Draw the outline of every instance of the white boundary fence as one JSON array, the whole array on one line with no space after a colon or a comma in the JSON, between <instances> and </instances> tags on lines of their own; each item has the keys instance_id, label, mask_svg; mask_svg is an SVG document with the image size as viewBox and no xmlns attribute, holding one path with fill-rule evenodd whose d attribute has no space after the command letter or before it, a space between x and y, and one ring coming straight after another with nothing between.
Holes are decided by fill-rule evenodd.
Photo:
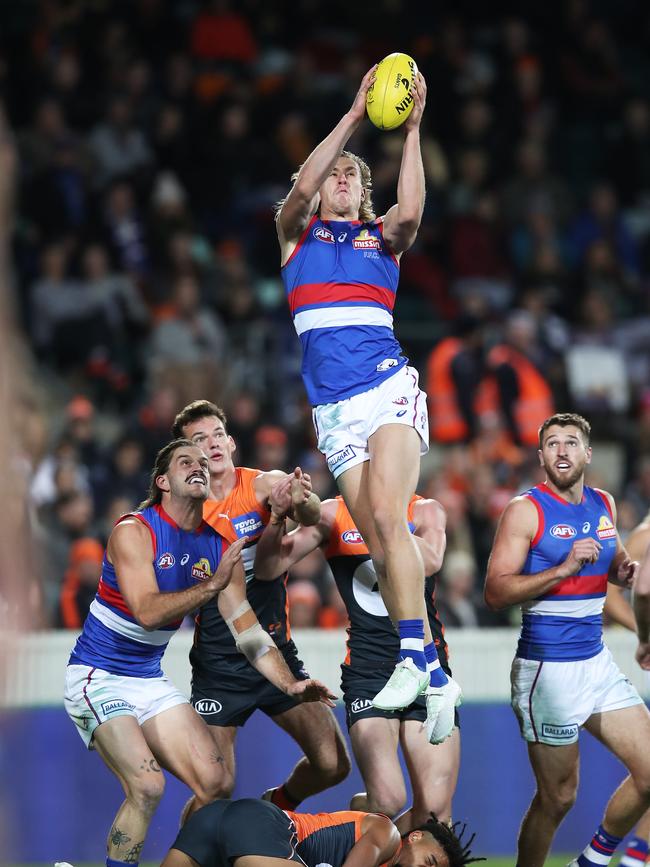
<instances>
[{"instance_id":1,"label":"white boundary fence","mask_svg":"<svg viewBox=\"0 0 650 867\"><path fill-rule=\"evenodd\" d=\"M12 708L60 705L62 700L64 669L76 636L75 632L60 631L27 634L19 637L8 635L0 637L0 650L5 668L1 696L2 706ZM451 664L455 677L462 686L465 702L509 702L509 671L517 640L517 629L450 629L445 632L451 652ZM296 630L293 636L310 674L322 680L337 693L340 679L340 665L345 653L345 634L343 630ZM650 680L634 661L635 636L625 630L615 628L606 631L606 642L622 670L637 687L646 699L650 693ZM192 630L182 630L171 641L163 659L163 669L180 689L189 692L190 672L188 657L192 639Z\"/></svg>"}]
</instances>

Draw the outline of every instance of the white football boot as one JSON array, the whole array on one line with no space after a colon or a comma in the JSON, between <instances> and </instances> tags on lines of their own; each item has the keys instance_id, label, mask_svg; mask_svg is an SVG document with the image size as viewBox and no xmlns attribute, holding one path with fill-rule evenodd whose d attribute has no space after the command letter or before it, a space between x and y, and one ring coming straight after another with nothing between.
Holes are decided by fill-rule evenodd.
<instances>
[{"instance_id":1,"label":"white football boot","mask_svg":"<svg viewBox=\"0 0 650 867\"><path fill-rule=\"evenodd\" d=\"M408 707L427 687L430 679L428 671L417 668L410 656L398 662L392 674L384 687L373 700L372 704L379 709L391 711L398 710Z\"/></svg>"},{"instance_id":2,"label":"white football boot","mask_svg":"<svg viewBox=\"0 0 650 867\"><path fill-rule=\"evenodd\" d=\"M431 744L439 744L448 738L453 732L455 716L455 708L461 704L462 694L460 686L449 676L447 683L438 687L428 686L425 693L427 712L426 726L428 739Z\"/></svg>"}]
</instances>

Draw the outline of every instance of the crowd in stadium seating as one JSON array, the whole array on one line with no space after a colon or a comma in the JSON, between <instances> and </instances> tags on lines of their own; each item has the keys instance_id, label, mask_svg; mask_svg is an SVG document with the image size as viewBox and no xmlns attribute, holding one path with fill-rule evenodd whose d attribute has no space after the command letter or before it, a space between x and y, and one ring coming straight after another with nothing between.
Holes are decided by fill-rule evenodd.
<instances>
[{"instance_id":1,"label":"crowd in stadium seating","mask_svg":"<svg viewBox=\"0 0 650 867\"><path fill-rule=\"evenodd\" d=\"M498 4L426 4L417 23L392 0L377 0L366 16L357 4L297 2L165 0L36 0L4 7L0 41L0 93L20 155L13 284L17 316L24 334L23 361L33 372L33 386L15 410L23 436L23 463L41 555L36 601L43 600L43 624L79 626L101 569L101 546L115 517L141 500L156 450L168 440L175 411L197 397L223 404L242 464L262 469L304 467L322 498L335 490L315 444L301 380L299 348L284 301L272 207L286 192L291 174L350 104L365 69L393 49L413 54L428 82L428 103L422 127L428 198L418 242L403 260L395 328L435 402L455 394L461 409L454 428L435 430L442 417L432 412L432 449L422 468L420 492L440 499L448 513L448 552L438 596L446 624L464 626L509 622L487 611L481 600L482 579L498 515L512 494L539 480L529 422L513 405L524 384L546 407L582 412L592 421L599 459L591 476L617 494L623 537L650 507L650 9L632 0L603 12L600 3L572 0L553 10L525 3L509 14ZM294 624L338 626L344 615L322 562L314 556L291 575ZM349 144L371 164L378 213L393 204L400 154L400 133L380 133L367 122ZM433 370L437 362L448 364L444 394ZM452 356L442 360L441 340L454 339Z\"/></svg>"}]
</instances>

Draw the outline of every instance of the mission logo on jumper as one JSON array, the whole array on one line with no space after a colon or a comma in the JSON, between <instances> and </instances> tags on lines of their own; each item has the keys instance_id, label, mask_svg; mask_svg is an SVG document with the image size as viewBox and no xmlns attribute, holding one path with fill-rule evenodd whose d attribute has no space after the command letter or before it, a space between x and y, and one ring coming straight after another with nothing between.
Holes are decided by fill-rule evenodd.
<instances>
[{"instance_id":1,"label":"mission logo on jumper","mask_svg":"<svg viewBox=\"0 0 650 867\"><path fill-rule=\"evenodd\" d=\"M596 532L597 535L600 540L611 539L616 537L616 529L609 517L605 515L601 515Z\"/></svg>"},{"instance_id":2,"label":"mission logo on jumper","mask_svg":"<svg viewBox=\"0 0 650 867\"><path fill-rule=\"evenodd\" d=\"M313 233L314 238L318 240L332 245L335 241L333 233L327 228L323 226L319 226L314 228Z\"/></svg>"},{"instance_id":3,"label":"mission logo on jumper","mask_svg":"<svg viewBox=\"0 0 650 867\"><path fill-rule=\"evenodd\" d=\"M369 229L362 229L360 233L352 240L352 245L355 250L367 250L372 249L377 250L381 250L381 241L375 236L370 234Z\"/></svg>"},{"instance_id":4,"label":"mission logo on jumper","mask_svg":"<svg viewBox=\"0 0 650 867\"><path fill-rule=\"evenodd\" d=\"M359 544L363 543L363 539L361 533L356 529L351 529L343 532L341 536L343 542L349 544Z\"/></svg>"},{"instance_id":5,"label":"mission logo on jumper","mask_svg":"<svg viewBox=\"0 0 650 867\"><path fill-rule=\"evenodd\" d=\"M205 558L201 558L197 563L193 564L191 571L192 577L201 581L211 577L212 573L211 567L209 561Z\"/></svg>"},{"instance_id":6,"label":"mission logo on jumper","mask_svg":"<svg viewBox=\"0 0 650 867\"><path fill-rule=\"evenodd\" d=\"M575 537L577 533L576 529L570 525L564 524L555 524L550 530L550 534L554 537L560 539L569 539Z\"/></svg>"},{"instance_id":7,"label":"mission logo on jumper","mask_svg":"<svg viewBox=\"0 0 650 867\"><path fill-rule=\"evenodd\" d=\"M175 558L170 552L166 552L160 556L157 562L157 566L162 569L167 569L173 567L175 564Z\"/></svg>"},{"instance_id":8,"label":"mission logo on jumper","mask_svg":"<svg viewBox=\"0 0 650 867\"><path fill-rule=\"evenodd\" d=\"M231 520L232 525L236 533L238 538L247 538L258 535L262 531L264 526L260 513L256 511L252 511L233 518Z\"/></svg>"}]
</instances>

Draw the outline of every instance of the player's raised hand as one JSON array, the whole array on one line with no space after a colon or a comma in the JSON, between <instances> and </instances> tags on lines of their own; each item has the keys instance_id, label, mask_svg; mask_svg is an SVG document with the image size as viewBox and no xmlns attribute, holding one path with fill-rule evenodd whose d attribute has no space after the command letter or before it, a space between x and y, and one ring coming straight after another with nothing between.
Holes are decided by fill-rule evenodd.
<instances>
[{"instance_id":1,"label":"player's raised hand","mask_svg":"<svg viewBox=\"0 0 650 867\"><path fill-rule=\"evenodd\" d=\"M636 660L642 669L650 671L650 642L639 642L635 655Z\"/></svg>"},{"instance_id":2,"label":"player's raised hand","mask_svg":"<svg viewBox=\"0 0 650 867\"><path fill-rule=\"evenodd\" d=\"M209 585L215 592L219 592L228 586L235 572L236 568L242 568L241 562L242 560L241 555L246 539L241 538L232 543L227 549L223 555L216 571L207 581Z\"/></svg>"},{"instance_id":3,"label":"player's raised hand","mask_svg":"<svg viewBox=\"0 0 650 867\"><path fill-rule=\"evenodd\" d=\"M640 567L639 562L633 561L630 557L626 555L617 566L616 573L612 582L617 585L628 588L632 588Z\"/></svg>"},{"instance_id":4,"label":"player's raised hand","mask_svg":"<svg viewBox=\"0 0 650 867\"><path fill-rule=\"evenodd\" d=\"M375 80L375 74L378 64L374 64L363 77L361 84L350 109L348 113L349 117L356 122L360 122L364 118L366 111L366 97L368 90Z\"/></svg>"},{"instance_id":5,"label":"player's raised hand","mask_svg":"<svg viewBox=\"0 0 650 867\"><path fill-rule=\"evenodd\" d=\"M307 679L294 682L287 688L287 694L293 697L300 702L321 702L330 707L334 707L336 696L320 681L313 679Z\"/></svg>"},{"instance_id":6,"label":"player's raised hand","mask_svg":"<svg viewBox=\"0 0 650 867\"><path fill-rule=\"evenodd\" d=\"M274 484L271 488L269 495L269 503L272 513L278 517L283 517L287 515L291 509L292 505L292 483L294 477L289 475Z\"/></svg>"},{"instance_id":7,"label":"player's raised hand","mask_svg":"<svg viewBox=\"0 0 650 867\"><path fill-rule=\"evenodd\" d=\"M294 507L302 505L308 501L312 492L311 480L309 475L304 473L300 467L296 467L293 474L290 479L291 499L291 505Z\"/></svg>"},{"instance_id":8,"label":"player's raised hand","mask_svg":"<svg viewBox=\"0 0 650 867\"><path fill-rule=\"evenodd\" d=\"M426 102L427 88L425 80L422 74L418 72L413 82L412 89L414 103L413 108L404 124L405 131L419 127L422 117Z\"/></svg>"},{"instance_id":9,"label":"player's raised hand","mask_svg":"<svg viewBox=\"0 0 650 867\"><path fill-rule=\"evenodd\" d=\"M591 537L587 537L575 541L567 557L561 566L564 573L564 577L569 577L576 574L588 563L595 563L598 559L602 546L601 544Z\"/></svg>"}]
</instances>

